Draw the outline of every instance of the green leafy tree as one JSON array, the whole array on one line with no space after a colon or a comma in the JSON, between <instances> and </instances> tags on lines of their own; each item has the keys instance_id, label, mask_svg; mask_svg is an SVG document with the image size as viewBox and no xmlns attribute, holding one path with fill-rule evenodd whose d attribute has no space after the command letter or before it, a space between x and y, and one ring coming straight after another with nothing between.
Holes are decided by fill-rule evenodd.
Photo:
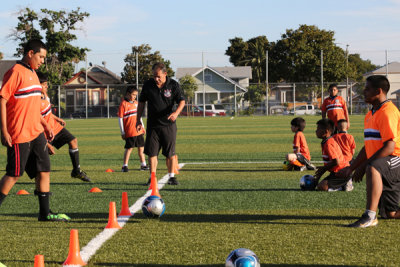
<instances>
[{"instance_id":1,"label":"green leafy tree","mask_svg":"<svg viewBox=\"0 0 400 267\"><path fill-rule=\"evenodd\" d=\"M198 85L194 77L190 75L184 75L179 81L181 87L189 105L190 104L192 104L195 93L198 89ZM188 105L186 107L187 111L186 109L187 114L189 114L188 109Z\"/></svg>"},{"instance_id":2,"label":"green leafy tree","mask_svg":"<svg viewBox=\"0 0 400 267\"><path fill-rule=\"evenodd\" d=\"M264 98L265 94L265 85L250 85L247 89L249 90L244 94L244 98L245 100L250 102L252 105L256 103L262 102Z\"/></svg>"},{"instance_id":3,"label":"green leafy tree","mask_svg":"<svg viewBox=\"0 0 400 267\"><path fill-rule=\"evenodd\" d=\"M0 61L3 57L3 54L4 53L0 52Z\"/></svg>"},{"instance_id":4,"label":"green leafy tree","mask_svg":"<svg viewBox=\"0 0 400 267\"><path fill-rule=\"evenodd\" d=\"M78 37L73 33L81 29L78 24L82 22L89 16L89 13L81 12L79 7L69 12L64 10L60 11L54 11L46 9L41 9L40 14L28 8L19 10L18 23L14 31L9 37L19 43L15 56L22 56L24 45L31 39L41 39L46 43L47 49L47 57L45 63L39 70L48 74L50 83L55 85L62 84L68 80L72 75L74 71L73 64L85 59L87 48L80 48L71 44ZM56 92L49 91L52 97Z\"/></svg>"},{"instance_id":5,"label":"green leafy tree","mask_svg":"<svg viewBox=\"0 0 400 267\"><path fill-rule=\"evenodd\" d=\"M363 60L360 56L359 54L350 54L348 58L349 76L349 78L356 80L354 81L362 82L364 78L363 75L364 74L370 71L372 71L378 68L378 66L373 64L370 60Z\"/></svg>"},{"instance_id":6,"label":"green leafy tree","mask_svg":"<svg viewBox=\"0 0 400 267\"><path fill-rule=\"evenodd\" d=\"M125 56L124 62L126 63L122 72L121 75L123 81L134 84L136 83L136 54L138 54L138 76L139 84L142 84L149 79L152 78L152 67L154 63L160 62L164 63L167 69L167 75L170 77L174 76L174 72L170 66L170 61L164 59L161 55L159 51L151 52L151 47L147 44L142 44L141 46L132 46L132 53Z\"/></svg>"}]
</instances>

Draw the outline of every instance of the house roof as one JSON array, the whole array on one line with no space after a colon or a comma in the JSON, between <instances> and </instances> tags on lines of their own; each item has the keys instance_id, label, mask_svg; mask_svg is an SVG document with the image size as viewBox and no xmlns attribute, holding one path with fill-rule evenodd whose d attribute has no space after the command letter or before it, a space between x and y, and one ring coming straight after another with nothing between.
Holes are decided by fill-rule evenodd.
<instances>
[{"instance_id":1,"label":"house roof","mask_svg":"<svg viewBox=\"0 0 400 267\"><path fill-rule=\"evenodd\" d=\"M5 73L13 66L16 64L16 60L0 60L0 85L2 81Z\"/></svg>"},{"instance_id":2,"label":"house roof","mask_svg":"<svg viewBox=\"0 0 400 267\"><path fill-rule=\"evenodd\" d=\"M392 62L388 64L387 63L388 70L388 74L399 74L400 72L400 62ZM384 65L384 66L372 71L365 73L364 76L367 76L375 74L386 74L386 65Z\"/></svg>"},{"instance_id":3,"label":"house roof","mask_svg":"<svg viewBox=\"0 0 400 267\"><path fill-rule=\"evenodd\" d=\"M214 67L211 69L215 70L224 76L232 79L247 78L251 79L252 78L252 74L251 67L249 66L240 66L236 67ZM196 73L201 72L202 68L196 67L198 68L177 68L176 74L175 75L177 79L179 79L186 75L190 75L194 76ZM211 68L207 66L206 68Z\"/></svg>"},{"instance_id":4,"label":"house roof","mask_svg":"<svg viewBox=\"0 0 400 267\"><path fill-rule=\"evenodd\" d=\"M121 77L120 77L106 68L98 65L95 65L89 68L88 69L87 76L92 80L98 84L122 84ZM85 75L85 71L81 71L77 73L74 76L66 82L65 85L69 84L74 80L79 77L83 75Z\"/></svg>"}]
</instances>

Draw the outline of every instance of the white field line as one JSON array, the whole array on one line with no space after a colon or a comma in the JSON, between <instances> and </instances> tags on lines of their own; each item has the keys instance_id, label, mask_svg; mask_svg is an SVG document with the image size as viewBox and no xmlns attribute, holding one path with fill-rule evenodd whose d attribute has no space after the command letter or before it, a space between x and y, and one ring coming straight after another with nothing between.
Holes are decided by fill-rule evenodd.
<instances>
[{"instance_id":1,"label":"white field line","mask_svg":"<svg viewBox=\"0 0 400 267\"><path fill-rule=\"evenodd\" d=\"M102 245L116 233L119 229L105 229L95 237L80 251L81 257L84 262L88 262L90 259ZM127 222L134 214L140 210L143 202L146 197L150 196L152 190L148 190L145 194L134 203L129 209L132 214L131 216L118 216L117 219L119 225L123 228ZM168 174L164 175L158 182L158 189L161 190L167 182L169 178ZM178 165L181 168L186 164L182 163ZM67 266L73 266L72 264Z\"/></svg>"}]
</instances>

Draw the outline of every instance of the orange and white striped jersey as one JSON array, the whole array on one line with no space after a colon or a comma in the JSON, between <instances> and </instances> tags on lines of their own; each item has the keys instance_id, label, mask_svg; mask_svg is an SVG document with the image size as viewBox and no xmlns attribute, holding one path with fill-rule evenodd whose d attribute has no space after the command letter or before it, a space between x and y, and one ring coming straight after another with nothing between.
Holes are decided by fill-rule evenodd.
<instances>
[{"instance_id":1,"label":"orange and white striped jersey","mask_svg":"<svg viewBox=\"0 0 400 267\"><path fill-rule=\"evenodd\" d=\"M137 116L137 110L138 102L136 101L132 101L134 102L123 100L119 106L118 117L123 120L123 122L121 126L121 134L123 134L124 133L126 138L137 136L145 133L144 128L143 126L141 132L137 132L136 128Z\"/></svg>"},{"instance_id":2,"label":"orange and white striped jersey","mask_svg":"<svg viewBox=\"0 0 400 267\"><path fill-rule=\"evenodd\" d=\"M395 147L394 152L391 154L395 156L400 156L400 113L397 107L390 101L385 101L380 107L379 109L373 112L372 110L367 113L364 120L364 140L365 150L368 158L375 154L383 145L386 141L393 140L395 143Z\"/></svg>"},{"instance_id":3,"label":"orange and white striped jersey","mask_svg":"<svg viewBox=\"0 0 400 267\"><path fill-rule=\"evenodd\" d=\"M63 128L63 126L57 121L52 113L51 109L51 105L50 100L46 97L42 97L41 102L41 114L42 116L53 131L54 136L60 132Z\"/></svg>"},{"instance_id":4,"label":"orange and white striped jersey","mask_svg":"<svg viewBox=\"0 0 400 267\"><path fill-rule=\"evenodd\" d=\"M7 129L12 139L12 144L24 143L31 141L44 131L41 121L40 109L41 93L42 88L35 71L28 66L21 62L19 62L4 74L2 87L0 90L0 96L7 100L6 110L7 116Z\"/></svg>"},{"instance_id":5,"label":"orange and white striped jersey","mask_svg":"<svg viewBox=\"0 0 400 267\"><path fill-rule=\"evenodd\" d=\"M333 97L329 97L325 99L321 107L321 111L326 112L327 116L327 118L331 120L337 125L337 121L341 120L342 119L346 119L345 115L347 111L347 108L346 103L342 97L340 96L337 96Z\"/></svg>"},{"instance_id":6,"label":"orange and white striped jersey","mask_svg":"<svg viewBox=\"0 0 400 267\"><path fill-rule=\"evenodd\" d=\"M333 137L329 137L321 143L322 151L322 158L325 166L329 162L335 159L339 160L338 161L338 165L335 166L328 171L335 172L337 172L345 167L349 166L349 162L344 160L344 155L343 157L342 151L340 147L337 143Z\"/></svg>"},{"instance_id":7,"label":"orange and white striped jersey","mask_svg":"<svg viewBox=\"0 0 400 267\"><path fill-rule=\"evenodd\" d=\"M295 153L295 147L297 147L300 149L299 151L303 156L309 160L311 160L309 149L307 144L306 139L302 131L297 131L294 136L293 145L293 149Z\"/></svg>"}]
</instances>

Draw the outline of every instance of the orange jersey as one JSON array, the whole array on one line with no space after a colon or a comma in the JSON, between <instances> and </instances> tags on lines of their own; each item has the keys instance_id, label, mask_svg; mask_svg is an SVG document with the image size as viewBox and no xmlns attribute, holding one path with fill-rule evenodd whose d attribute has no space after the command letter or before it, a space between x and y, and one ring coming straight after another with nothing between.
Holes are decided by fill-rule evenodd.
<instances>
[{"instance_id":1,"label":"orange jersey","mask_svg":"<svg viewBox=\"0 0 400 267\"><path fill-rule=\"evenodd\" d=\"M137 110L138 102L136 101L132 102L123 100L119 106L118 117L123 119L123 129L125 133L125 137L127 138L137 136L143 134L144 134L144 126L140 132L137 132L136 128L137 116Z\"/></svg>"},{"instance_id":2,"label":"orange jersey","mask_svg":"<svg viewBox=\"0 0 400 267\"><path fill-rule=\"evenodd\" d=\"M327 118L331 120L337 125L337 121L338 121L342 119L346 119L345 115L347 111L347 107L345 102L343 98L341 96L337 96L333 98L329 97L325 99L321 107L321 111L326 112L327 116Z\"/></svg>"},{"instance_id":3,"label":"orange jersey","mask_svg":"<svg viewBox=\"0 0 400 267\"><path fill-rule=\"evenodd\" d=\"M0 90L0 95L2 98L7 100L6 108L7 118L7 129L12 139L12 144L24 143L31 141L45 130L41 124L40 106L41 96L41 86L35 71L31 69L23 63L17 63L4 75L2 88Z\"/></svg>"},{"instance_id":4,"label":"orange jersey","mask_svg":"<svg viewBox=\"0 0 400 267\"><path fill-rule=\"evenodd\" d=\"M339 164L330 169L329 171L333 172L337 172L345 167L349 166L349 162L344 160L344 155L343 157L342 151L340 147L337 143L334 138L330 137L329 138L325 140L321 143L322 149L322 158L325 166L328 162L334 160L332 159L337 159Z\"/></svg>"},{"instance_id":5,"label":"orange jersey","mask_svg":"<svg viewBox=\"0 0 400 267\"><path fill-rule=\"evenodd\" d=\"M297 131L294 136L293 145L293 149L295 153L295 147L297 147L300 149L299 151L303 156L309 160L311 159L309 149L304 135L303 132L299 131Z\"/></svg>"},{"instance_id":6,"label":"orange jersey","mask_svg":"<svg viewBox=\"0 0 400 267\"><path fill-rule=\"evenodd\" d=\"M354 137L346 132L338 132L340 133L334 135L333 137L340 147L342 151L344 158L344 160L349 162L352 160L355 150L356 146L355 142Z\"/></svg>"},{"instance_id":7,"label":"orange jersey","mask_svg":"<svg viewBox=\"0 0 400 267\"><path fill-rule=\"evenodd\" d=\"M41 99L41 113L42 117L46 120L47 123L53 131L54 136L60 132L63 128L63 126L57 121L52 113L51 108L51 104L48 98L46 97L45 97Z\"/></svg>"},{"instance_id":8,"label":"orange jersey","mask_svg":"<svg viewBox=\"0 0 400 267\"><path fill-rule=\"evenodd\" d=\"M395 143L395 147L394 152L391 154L395 156L400 156L400 113L397 107L390 101L385 101L380 107L380 108L373 113L370 111L366 114L364 122L364 140L365 150L368 158L375 154L379 149L383 147L383 143L392 139Z\"/></svg>"}]
</instances>

